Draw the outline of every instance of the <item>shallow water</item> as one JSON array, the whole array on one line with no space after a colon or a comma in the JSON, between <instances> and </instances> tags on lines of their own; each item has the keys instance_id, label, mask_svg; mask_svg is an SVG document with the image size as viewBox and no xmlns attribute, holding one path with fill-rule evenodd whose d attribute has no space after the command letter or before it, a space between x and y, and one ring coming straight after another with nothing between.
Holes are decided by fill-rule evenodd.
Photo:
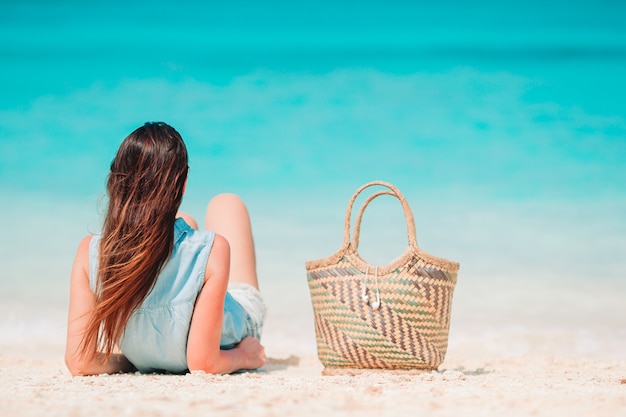
<instances>
[{"instance_id":1,"label":"shallow water","mask_svg":"<svg viewBox=\"0 0 626 417\"><path fill-rule=\"evenodd\" d=\"M462 262L456 301L460 314L498 311L506 307L489 297L476 303L483 287L496 288L510 306L525 306L518 283L549 288L563 299L540 298L537 317L554 308L570 311L570 322L583 315L609 314L601 307L622 289L626 272L626 187L626 82L626 6L618 2L524 2L524 7L489 1L462 3L417 2L353 3L318 2L310 5L221 6L187 3L175 8L156 1L133 7L115 1L105 8L69 1L54 5L27 2L0 6L0 190L2 201L0 252L0 302L5 313L5 344L36 333L49 340L48 311L61 318L67 302L67 281L75 248L81 236L98 229L106 170L121 139L146 120L163 120L178 128L189 146L191 174L183 209L202 219L205 202L217 192L239 192L249 204L255 228L261 275L277 315L304 308L307 302L304 261L330 255L341 244L345 204L356 187L375 178L392 182L404 192L415 214L419 244L430 253ZM383 264L401 253L406 239L400 209L390 201L375 205L365 218L362 250L365 258ZM589 290L589 282L600 283L591 304L581 310L579 296Z\"/></svg>"}]
</instances>

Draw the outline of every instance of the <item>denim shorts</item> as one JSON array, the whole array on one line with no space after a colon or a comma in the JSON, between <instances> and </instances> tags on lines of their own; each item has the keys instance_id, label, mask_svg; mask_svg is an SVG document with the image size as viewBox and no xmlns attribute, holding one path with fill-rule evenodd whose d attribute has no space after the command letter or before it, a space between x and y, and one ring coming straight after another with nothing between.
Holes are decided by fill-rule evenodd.
<instances>
[{"instance_id":1,"label":"denim shorts","mask_svg":"<svg viewBox=\"0 0 626 417\"><path fill-rule=\"evenodd\" d=\"M253 286L247 283L231 282L228 288L228 293L225 301L224 320L221 339L221 347L226 349L230 348L247 336L252 336L260 339L266 312L266 307L259 291Z\"/></svg>"}]
</instances>

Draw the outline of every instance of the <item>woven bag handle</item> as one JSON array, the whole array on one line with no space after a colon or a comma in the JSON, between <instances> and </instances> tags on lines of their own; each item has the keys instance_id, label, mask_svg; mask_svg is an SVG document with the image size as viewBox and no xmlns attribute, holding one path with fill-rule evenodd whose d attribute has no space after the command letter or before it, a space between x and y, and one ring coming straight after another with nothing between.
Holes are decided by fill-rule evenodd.
<instances>
[{"instance_id":1,"label":"woven bag handle","mask_svg":"<svg viewBox=\"0 0 626 417\"><path fill-rule=\"evenodd\" d=\"M357 190L349 201L345 217L344 230L344 246L346 248L352 242L354 250L357 250L359 242L360 228L363 215L366 208L374 199L384 195L391 195L397 198L400 202L402 206L406 222L409 247L415 251L419 251L416 236L415 225L413 215L408 203L403 195L396 187L389 183L382 181L374 181L364 185ZM374 186L379 186L386 187L388 190L379 191L369 196L364 202L359 210L354 227L354 236L351 242L350 235L351 215L354 203L359 195L366 189Z\"/></svg>"}]
</instances>

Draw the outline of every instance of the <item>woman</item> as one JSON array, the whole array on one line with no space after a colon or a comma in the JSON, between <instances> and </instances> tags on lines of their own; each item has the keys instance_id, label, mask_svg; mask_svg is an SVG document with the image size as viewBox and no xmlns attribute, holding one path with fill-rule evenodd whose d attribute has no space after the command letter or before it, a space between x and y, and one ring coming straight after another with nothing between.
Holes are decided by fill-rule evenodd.
<instances>
[{"instance_id":1,"label":"woman","mask_svg":"<svg viewBox=\"0 0 626 417\"><path fill-rule=\"evenodd\" d=\"M259 340L265 309L258 287L254 246L247 209L237 196L226 194L217 196L209 203L206 214L206 231L198 231L196 222L189 216L178 212L187 181L188 159L185 144L176 130L164 123L147 123L127 136L112 163L107 185L108 207L101 234L86 237L79 245L71 275L69 316L65 361L73 376L134 371L148 372L161 371L179 373L198 369L210 373L225 373L261 367L265 361L264 349Z\"/></svg>"}]
</instances>

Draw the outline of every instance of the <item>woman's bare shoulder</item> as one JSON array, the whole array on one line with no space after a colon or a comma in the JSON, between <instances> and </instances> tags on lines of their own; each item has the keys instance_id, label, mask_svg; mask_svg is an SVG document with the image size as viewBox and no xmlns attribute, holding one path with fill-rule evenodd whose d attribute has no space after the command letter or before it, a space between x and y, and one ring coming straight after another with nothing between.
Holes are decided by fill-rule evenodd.
<instances>
[{"instance_id":1,"label":"woman's bare shoulder","mask_svg":"<svg viewBox=\"0 0 626 417\"><path fill-rule=\"evenodd\" d=\"M85 236L80 242L78 246L78 253L82 253L84 252L88 253L91 242L93 238L92 234Z\"/></svg>"},{"instance_id":2,"label":"woman's bare shoulder","mask_svg":"<svg viewBox=\"0 0 626 417\"><path fill-rule=\"evenodd\" d=\"M80 267L83 271L88 271L89 267L89 254L90 246L93 236L94 235L88 235L81 240L78 246L75 258L75 264Z\"/></svg>"}]
</instances>

